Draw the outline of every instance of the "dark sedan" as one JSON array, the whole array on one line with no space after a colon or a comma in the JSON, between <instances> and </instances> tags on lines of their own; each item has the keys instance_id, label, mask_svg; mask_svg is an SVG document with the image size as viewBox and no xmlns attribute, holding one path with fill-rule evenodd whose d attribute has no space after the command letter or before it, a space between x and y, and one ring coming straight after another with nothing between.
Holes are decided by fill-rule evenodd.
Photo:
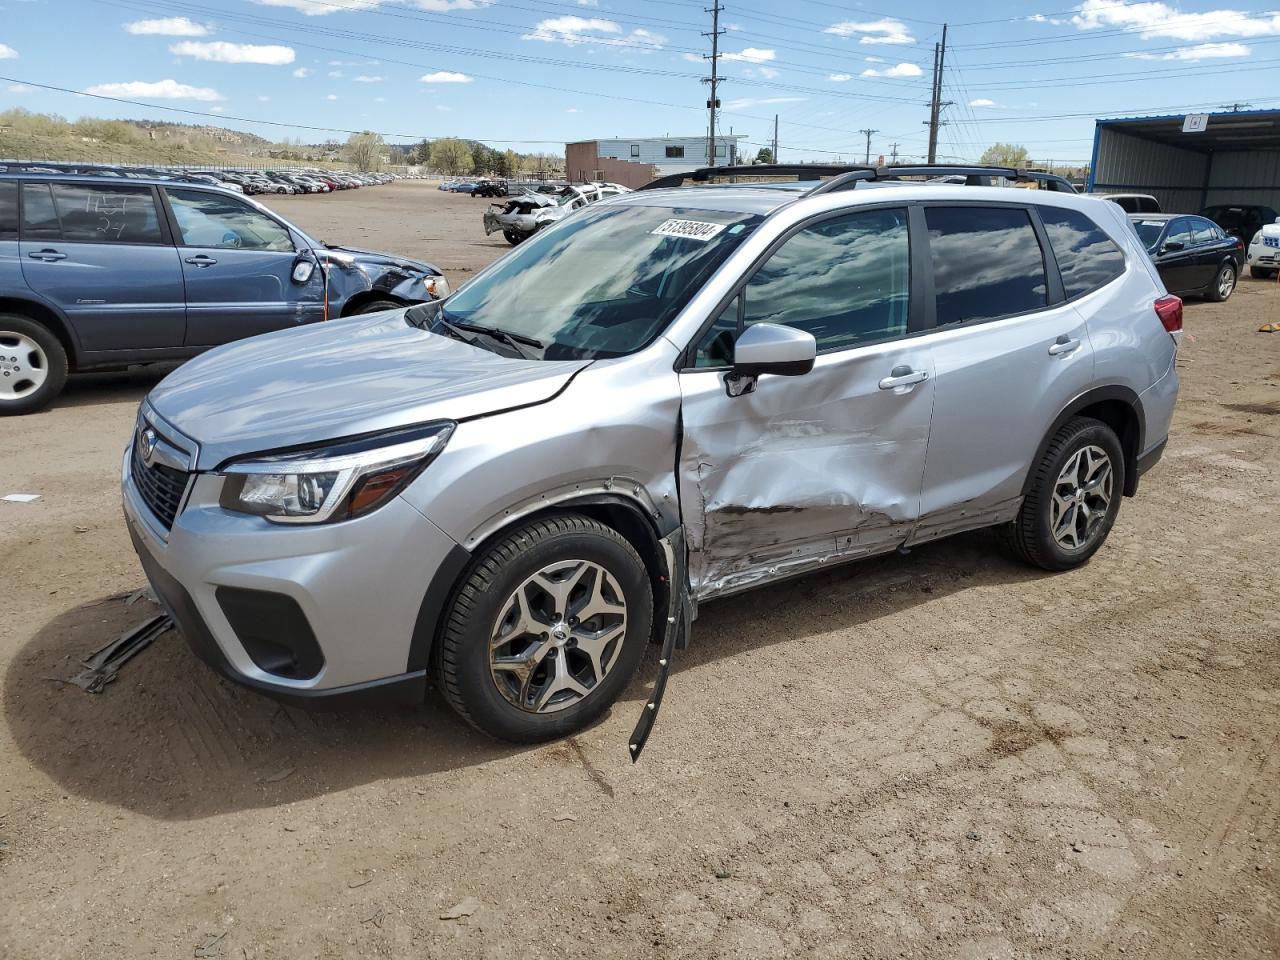
<instances>
[{"instance_id":1,"label":"dark sedan","mask_svg":"<svg viewBox=\"0 0 1280 960\"><path fill-rule=\"evenodd\" d=\"M1152 259L1168 291L1178 295L1198 295L1213 301L1225 301L1233 291L1244 261L1243 244L1210 220L1200 216L1168 214L1131 214L1130 220Z\"/></svg>"}]
</instances>

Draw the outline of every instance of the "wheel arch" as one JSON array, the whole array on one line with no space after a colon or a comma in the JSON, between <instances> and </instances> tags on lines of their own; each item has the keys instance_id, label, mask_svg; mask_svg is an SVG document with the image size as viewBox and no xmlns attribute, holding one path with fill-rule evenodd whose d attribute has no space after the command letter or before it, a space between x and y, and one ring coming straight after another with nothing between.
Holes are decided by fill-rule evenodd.
<instances>
[{"instance_id":1,"label":"wheel arch","mask_svg":"<svg viewBox=\"0 0 1280 960\"><path fill-rule=\"evenodd\" d=\"M373 302L384 301L393 302L402 307L413 306L412 302L394 294L378 289L362 290L352 295L344 302L339 316L344 317L355 315L365 306Z\"/></svg>"},{"instance_id":2,"label":"wheel arch","mask_svg":"<svg viewBox=\"0 0 1280 960\"><path fill-rule=\"evenodd\" d=\"M66 320L59 312L39 301L25 298L0 296L0 313L12 313L22 315L46 327L56 336L66 352L69 366L73 370L77 367L80 357L79 343Z\"/></svg>"},{"instance_id":3,"label":"wheel arch","mask_svg":"<svg viewBox=\"0 0 1280 960\"><path fill-rule=\"evenodd\" d=\"M497 525L486 530L482 538L471 547L455 546L434 573L426 589L413 630L406 671L429 669L433 651L444 627L448 611L474 560L513 528L552 514L577 513L592 518L616 531L634 547L644 563L652 586L655 631L665 620L670 580L659 541L671 530L662 530L653 515L639 499L622 493L602 490L597 492L587 492L526 512L513 512Z\"/></svg>"},{"instance_id":4,"label":"wheel arch","mask_svg":"<svg viewBox=\"0 0 1280 960\"><path fill-rule=\"evenodd\" d=\"M1053 438L1064 424L1073 417L1082 416L1093 418L1109 426L1117 434L1124 456L1124 495L1131 497L1136 494L1139 477L1137 463L1145 444L1145 421L1141 399L1132 389L1121 385L1110 385L1094 388L1079 396L1063 409L1047 429L1033 458L1029 464L1021 491L1023 497L1029 492L1035 473L1035 466L1040 462Z\"/></svg>"}]
</instances>

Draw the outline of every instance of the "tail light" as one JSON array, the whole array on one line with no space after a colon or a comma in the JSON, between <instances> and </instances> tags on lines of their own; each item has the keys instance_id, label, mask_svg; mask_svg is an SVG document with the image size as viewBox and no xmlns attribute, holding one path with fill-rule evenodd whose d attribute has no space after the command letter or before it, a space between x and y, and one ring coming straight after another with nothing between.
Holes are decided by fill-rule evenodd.
<instances>
[{"instance_id":1,"label":"tail light","mask_svg":"<svg viewBox=\"0 0 1280 960\"><path fill-rule=\"evenodd\" d=\"M1171 334L1176 334L1182 331L1183 325L1183 302L1179 297L1172 295L1166 295L1155 300L1153 305L1156 313L1165 329Z\"/></svg>"}]
</instances>

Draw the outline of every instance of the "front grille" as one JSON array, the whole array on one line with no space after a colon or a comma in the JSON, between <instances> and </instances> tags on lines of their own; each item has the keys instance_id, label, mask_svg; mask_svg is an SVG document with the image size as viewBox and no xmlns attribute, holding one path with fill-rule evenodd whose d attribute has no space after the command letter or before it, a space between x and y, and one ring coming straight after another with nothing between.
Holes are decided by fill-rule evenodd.
<instances>
[{"instance_id":1,"label":"front grille","mask_svg":"<svg viewBox=\"0 0 1280 960\"><path fill-rule=\"evenodd\" d=\"M187 486L189 474L158 463L147 466L142 458L136 437L132 449L132 476L142 498L152 513L167 531L172 527Z\"/></svg>"}]
</instances>

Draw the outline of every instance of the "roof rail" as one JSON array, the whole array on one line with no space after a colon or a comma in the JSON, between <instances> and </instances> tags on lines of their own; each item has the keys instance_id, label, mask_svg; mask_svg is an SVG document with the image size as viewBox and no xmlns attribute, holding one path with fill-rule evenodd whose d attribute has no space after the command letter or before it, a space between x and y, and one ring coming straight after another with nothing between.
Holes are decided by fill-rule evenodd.
<instances>
[{"instance_id":1,"label":"roof rail","mask_svg":"<svg viewBox=\"0 0 1280 960\"><path fill-rule=\"evenodd\" d=\"M761 177L766 176L795 176L799 181L819 180L823 177L833 177L861 171L867 179L875 176L876 171L874 167L839 164L752 164L733 166L705 167L690 171L662 176L636 189L640 190L657 189L683 186L686 180L696 183L704 183L714 179L739 176Z\"/></svg>"},{"instance_id":2,"label":"roof rail","mask_svg":"<svg viewBox=\"0 0 1280 960\"><path fill-rule=\"evenodd\" d=\"M984 178L1000 177L1017 182L1035 182L1045 189L1054 191L1076 193L1075 189L1068 180L1058 175L1041 171L995 166L943 164L916 164L912 165L897 165L879 168L876 172L876 180L890 180L896 177L909 176L933 176L962 175L966 177L966 185L988 185L981 182Z\"/></svg>"}]
</instances>

